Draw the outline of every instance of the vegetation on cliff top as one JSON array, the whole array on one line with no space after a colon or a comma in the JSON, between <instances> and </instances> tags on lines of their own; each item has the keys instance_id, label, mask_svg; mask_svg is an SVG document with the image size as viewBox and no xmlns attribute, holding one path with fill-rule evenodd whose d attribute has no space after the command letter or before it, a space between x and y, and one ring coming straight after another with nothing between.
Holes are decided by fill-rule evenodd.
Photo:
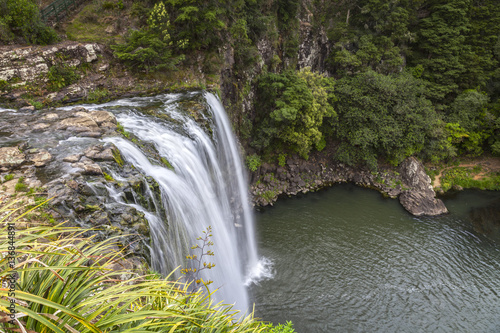
<instances>
[{"instance_id":1,"label":"vegetation on cliff top","mask_svg":"<svg viewBox=\"0 0 500 333\"><path fill-rule=\"evenodd\" d=\"M337 160L351 164L363 164L375 168L380 161L398 164L405 156L414 155L433 161L445 160L458 156L500 155L500 8L495 0L410 1L354 0L345 1L253 0L163 0L97 0L88 4L67 27L69 37L79 40L101 39L113 48L117 58L135 72L171 72L180 67L191 66L207 76L221 74L221 68L228 67L223 79L225 102L232 110L237 129L247 141L244 145L250 155L257 154L265 161L275 161L279 154L298 154L306 159L312 150L334 149ZM321 63L315 63L312 69L305 70L299 66L300 43L305 37L323 44ZM17 26L23 16L15 11L12 0L1 0L1 4L14 14L4 15L2 20L10 25L10 31L23 35L26 40L36 39L34 30ZM254 103L253 110L244 114L239 111L252 95ZM32 0L15 2L32 9ZM229 53L234 63L224 63ZM86 36L89 30L96 31L95 35ZM24 11L34 17L35 11Z\"/></svg>"}]
</instances>

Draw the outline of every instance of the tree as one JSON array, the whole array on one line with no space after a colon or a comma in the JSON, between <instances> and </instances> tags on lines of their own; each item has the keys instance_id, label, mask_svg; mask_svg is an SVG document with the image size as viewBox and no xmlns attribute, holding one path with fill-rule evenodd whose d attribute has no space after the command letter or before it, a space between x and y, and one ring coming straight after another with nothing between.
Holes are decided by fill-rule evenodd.
<instances>
[{"instance_id":1,"label":"tree","mask_svg":"<svg viewBox=\"0 0 500 333\"><path fill-rule=\"evenodd\" d=\"M441 103L452 100L457 94L462 76L466 71L466 59L472 56L470 46L465 43L466 35L470 28L468 16L468 10L470 6L470 0L439 0L431 2L425 10L429 10L429 15L421 19L417 28L417 38L413 46L414 51L409 60L411 66L422 65L424 69L421 77L429 82L429 92L432 99L436 102Z\"/></svg>"},{"instance_id":2,"label":"tree","mask_svg":"<svg viewBox=\"0 0 500 333\"><path fill-rule=\"evenodd\" d=\"M406 72L388 75L382 75L370 70L352 77L347 77L339 80L336 86L336 95L338 99L335 105L339 119L334 125L336 138L340 141L337 158L341 161L352 165L358 163L366 164L373 169L377 168L378 156L383 157L396 166L406 157L420 152L432 135L432 128L438 125L438 119L430 101L423 94L425 88L422 82Z\"/></svg>"},{"instance_id":3,"label":"tree","mask_svg":"<svg viewBox=\"0 0 500 333\"><path fill-rule=\"evenodd\" d=\"M111 46L117 57L131 67L137 69L148 71L170 70L175 69L177 64L184 59L184 55L173 56L173 49L177 46L181 46L182 40L175 43L171 40L171 29L170 21L163 2L159 2L154 7L147 20L148 26L141 29L132 31L127 37L125 43Z\"/></svg>"},{"instance_id":4,"label":"tree","mask_svg":"<svg viewBox=\"0 0 500 333\"><path fill-rule=\"evenodd\" d=\"M295 151L307 160L310 150L314 147L323 149L322 142L324 138L321 129L324 118L336 116L330 102L334 100L333 91L333 80L322 75L311 72L310 68L306 68L298 72L291 70L286 71L282 74L266 73L260 76L258 83L258 100L260 112L256 119L257 127L256 139L253 145L262 149L266 147L272 149L271 145L278 145L282 149L289 149Z\"/></svg>"},{"instance_id":5,"label":"tree","mask_svg":"<svg viewBox=\"0 0 500 333\"><path fill-rule=\"evenodd\" d=\"M221 32L227 27L223 20L223 15L227 6L226 0L165 0L166 7L169 11L173 28L172 33L172 39L177 42L182 42L186 48L193 50L206 49L213 49L221 44L222 39Z\"/></svg>"}]
</instances>

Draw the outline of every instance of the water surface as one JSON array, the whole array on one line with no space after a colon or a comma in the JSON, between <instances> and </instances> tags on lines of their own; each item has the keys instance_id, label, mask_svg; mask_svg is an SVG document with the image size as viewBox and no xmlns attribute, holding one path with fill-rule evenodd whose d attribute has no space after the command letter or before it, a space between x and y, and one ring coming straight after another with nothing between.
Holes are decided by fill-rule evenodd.
<instances>
[{"instance_id":1,"label":"water surface","mask_svg":"<svg viewBox=\"0 0 500 333\"><path fill-rule=\"evenodd\" d=\"M274 277L251 287L257 316L275 323L292 320L298 333L333 332L500 332L500 245L474 232L468 216L471 208L490 203L499 197L499 193L467 192L444 201L452 214L436 218L417 218L410 215L395 200L385 199L377 192L348 185L343 185L297 198L285 199L257 214L260 253L274 263Z\"/></svg>"}]
</instances>

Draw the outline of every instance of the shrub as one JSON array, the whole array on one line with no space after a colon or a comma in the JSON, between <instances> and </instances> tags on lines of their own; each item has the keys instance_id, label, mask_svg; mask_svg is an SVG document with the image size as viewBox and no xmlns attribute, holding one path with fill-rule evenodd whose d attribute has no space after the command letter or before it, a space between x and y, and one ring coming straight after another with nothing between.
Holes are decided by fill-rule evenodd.
<instances>
[{"instance_id":1,"label":"shrub","mask_svg":"<svg viewBox=\"0 0 500 333\"><path fill-rule=\"evenodd\" d=\"M21 42L46 45L55 42L58 38L56 32L51 28L46 26L41 20L38 7L33 0L0 0L0 40L6 43L13 42L18 38Z\"/></svg>"},{"instance_id":2,"label":"shrub","mask_svg":"<svg viewBox=\"0 0 500 333\"><path fill-rule=\"evenodd\" d=\"M55 91L59 90L76 82L80 77L75 71L75 69L68 66L64 64L58 64L51 67L50 68L47 76L49 84L49 89Z\"/></svg>"},{"instance_id":3,"label":"shrub","mask_svg":"<svg viewBox=\"0 0 500 333\"><path fill-rule=\"evenodd\" d=\"M440 126L439 119L430 101L425 98L423 83L408 73L388 75L377 74L371 70L358 75L341 79L336 86L336 93L338 100L335 105L339 116L338 122L332 124L335 130L335 135L341 142L338 150L337 157L340 161L349 164L363 163L369 165L372 169L376 169L378 157L383 156L392 164L397 165L406 157L420 152L429 141L443 139L443 132L433 133L434 129Z\"/></svg>"},{"instance_id":4,"label":"shrub","mask_svg":"<svg viewBox=\"0 0 500 333\"><path fill-rule=\"evenodd\" d=\"M246 161L248 167L250 171L254 172L260 167L262 162L260 157L256 154L251 155L247 156Z\"/></svg>"},{"instance_id":5,"label":"shrub","mask_svg":"<svg viewBox=\"0 0 500 333\"><path fill-rule=\"evenodd\" d=\"M124 44L112 45L111 47L114 51L116 56L127 65L132 68L148 72L152 71L169 70L176 69L176 65L184 59L184 55L174 56L172 51L175 46L180 47L179 43L173 43L170 34L171 29L167 14L163 2L159 2L155 6L149 16L148 21L148 27L138 30L134 30L128 35Z\"/></svg>"}]
</instances>

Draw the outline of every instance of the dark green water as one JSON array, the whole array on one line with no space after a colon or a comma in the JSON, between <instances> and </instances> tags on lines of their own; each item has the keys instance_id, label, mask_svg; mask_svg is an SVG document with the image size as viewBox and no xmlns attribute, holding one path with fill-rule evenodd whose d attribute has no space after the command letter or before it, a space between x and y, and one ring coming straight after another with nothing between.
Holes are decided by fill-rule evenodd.
<instances>
[{"instance_id":1,"label":"dark green water","mask_svg":"<svg viewBox=\"0 0 500 333\"><path fill-rule=\"evenodd\" d=\"M500 332L500 245L474 232L468 217L471 208L485 205L500 197L498 193L465 192L444 201L452 214L436 218L417 218L406 213L396 200L385 199L377 192L348 185L341 185L321 192L308 194L300 198L286 199L256 215L260 254L273 262L274 277L251 287L257 317L280 324L290 319L298 333L334 332Z\"/></svg>"}]
</instances>

